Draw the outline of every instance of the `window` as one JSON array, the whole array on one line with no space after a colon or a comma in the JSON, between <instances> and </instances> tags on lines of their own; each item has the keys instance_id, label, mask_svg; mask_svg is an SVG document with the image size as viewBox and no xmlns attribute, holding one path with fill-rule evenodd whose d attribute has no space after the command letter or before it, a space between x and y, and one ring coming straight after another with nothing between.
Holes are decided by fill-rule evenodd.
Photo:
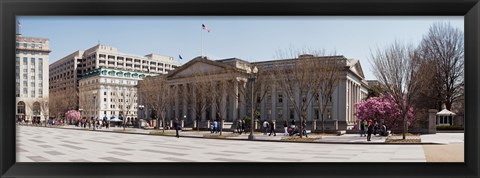
<instances>
[{"instance_id":1,"label":"window","mask_svg":"<svg viewBox=\"0 0 480 178\"><path fill-rule=\"evenodd\" d=\"M16 47L19 47L19 43L20 42L16 41Z\"/></svg>"},{"instance_id":2,"label":"window","mask_svg":"<svg viewBox=\"0 0 480 178\"><path fill-rule=\"evenodd\" d=\"M105 103L107 100L105 97L104 99Z\"/></svg>"},{"instance_id":3,"label":"window","mask_svg":"<svg viewBox=\"0 0 480 178\"><path fill-rule=\"evenodd\" d=\"M34 66L35 62L35 58L31 58L31 62Z\"/></svg>"},{"instance_id":4,"label":"window","mask_svg":"<svg viewBox=\"0 0 480 178\"><path fill-rule=\"evenodd\" d=\"M18 57L16 57L16 62L20 62L20 58Z\"/></svg>"},{"instance_id":5,"label":"window","mask_svg":"<svg viewBox=\"0 0 480 178\"><path fill-rule=\"evenodd\" d=\"M23 47L26 48L27 48L27 43L25 43L27 42L23 43Z\"/></svg>"},{"instance_id":6,"label":"window","mask_svg":"<svg viewBox=\"0 0 480 178\"><path fill-rule=\"evenodd\" d=\"M43 78L43 74L41 73L40 72L38 76L40 77L38 78Z\"/></svg>"},{"instance_id":7,"label":"window","mask_svg":"<svg viewBox=\"0 0 480 178\"><path fill-rule=\"evenodd\" d=\"M104 92L104 95L107 95L107 92Z\"/></svg>"},{"instance_id":8,"label":"window","mask_svg":"<svg viewBox=\"0 0 480 178\"><path fill-rule=\"evenodd\" d=\"M20 54L20 51L18 50L16 50L16 54Z\"/></svg>"},{"instance_id":9,"label":"window","mask_svg":"<svg viewBox=\"0 0 480 178\"><path fill-rule=\"evenodd\" d=\"M35 52L33 51L31 51L31 55L35 55Z\"/></svg>"},{"instance_id":10,"label":"window","mask_svg":"<svg viewBox=\"0 0 480 178\"><path fill-rule=\"evenodd\" d=\"M28 52L27 51L23 51L23 54L27 54Z\"/></svg>"},{"instance_id":11,"label":"window","mask_svg":"<svg viewBox=\"0 0 480 178\"><path fill-rule=\"evenodd\" d=\"M25 57L23 59L24 64L27 64L28 63L28 59L29 58Z\"/></svg>"},{"instance_id":12,"label":"window","mask_svg":"<svg viewBox=\"0 0 480 178\"><path fill-rule=\"evenodd\" d=\"M281 103L283 102L283 95L279 94L281 95L278 95L278 102Z\"/></svg>"},{"instance_id":13,"label":"window","mask_svg":"<svg viewBox=\"0 0 480 178\"><path fill-rule=\"evenodd\" d=\"M32 40L31 48L35 48L35 44Z\"/></svg>"},{"instance_id":14,"label":"window","mask_svg":"<svg viewBox=\"0 0 480 178\"><path fill-rule=\"evenodd\" d=\"M38 60L40 64L41 63L43 62L43 58L39 58Z\"/></svg>"}]
</instances>

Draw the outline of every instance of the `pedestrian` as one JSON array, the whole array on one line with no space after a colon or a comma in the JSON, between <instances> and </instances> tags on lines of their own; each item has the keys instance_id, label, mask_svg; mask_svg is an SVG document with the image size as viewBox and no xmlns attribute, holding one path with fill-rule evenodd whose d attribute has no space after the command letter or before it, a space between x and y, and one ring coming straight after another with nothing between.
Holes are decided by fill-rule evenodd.
<instances>
[{"instance_id":1,"label":"pedestrian","mask_svg":"<svg viewBox=\"0 0 480 178\"><path fill-rule=\"evenodd\" d=\"M287 136L288 134L288 121L286 120L284 120L284 136Z\"/></svg>"},{"instance_id":2,"label":"pedestrian","mask_svg":"<svg viewBox=\"0 0 480 178\"><path fill-rule=\"evenodd\" d=\"M367 133L367 141L371 141L371 133L372 135L374 125L373 124L371 120L368 121L367 130L368 128Z\"/></svg>"},{"instance_id":3,"label":"pedestrian","mask_svg":"<svg viewBox=\"0 0 480 178\"><path fill-rule=\"evenodd\" d=\"M305 119L303 119L303 124L302 122L303 130L303 134L306 135L304 136L308 138L308 136L306 130L307 124Z\"/></svg>"},{"instance_id":4,"label":"pedestrian","mask_svg":"<svg viewBox=\"0 0 480 178\"><path fill-rule=\"evenodd\" d=\"M178 119L177 117L174 121L174 127L176 131L176 137L179 138L179 130L180 128Z\"/></svg>"},{"instance_id":5,"label":"pedestrian","mask_svg":"<svg viewBox=\"0 0 480 178\"><path fill-rule=\"evenodd\" d=\"M264 119L263 125L264 135L267 135L268 127L269 127L269 123L265 120Z\"/></svg>"},{"instance_id":6,"label":"pedestrian","mask_svg":"<svg viewBox=\"0 0 480 178\"><path fill-rule=\"evenodd\" d=\"M365 134L365 123L364 125L365 120L361 120L363 121L360 121L360 135L362 138Z\"/></svg>"},{"instance_id":7,"label":"pedestrian","mask_svg":"<svg viewBox=\"0 0 480 178\"><path fill-rule=\"evenodd\" d=\"M274 136L276 136L275 127L275 125L272 120L270 123L270 131L269 136L271 136L273 132Z\"/></svg>"},{"instance_id":8,"label":"pedestrian","mask_svg":"<svg viewBox=\"0 0 480 178\"><path fill-rule=\"evenodd\" d=\"M378 131L379 133L379 125L377 121L378 120L375 120L374 124L373 133L375 137L377 133Z\"/></svg>"},{"instance_id":9,"label":"pedestrian","mask_svg":"<svg viewBox=\"0 0 480 178\"><path fill-rule=\"evenodd\" d=\"M239 119L237 122L237 134L238 132L241 136L241 131L242 121Z\"/></svg>"},{"instance_id":10,"label":"pedestrian","mask_svg":"<svg viewBox=\"0 0 480 178\"><path fill-rule=\"evenodd\" d=\"M293 118L291 121L291 128L295 128L295 120Z\"/></svg>"},{"instance_id":11,"label":"pedestrian","mask_svg":"<svg viewBox=\"0 0 480 178\"><path fill-rule=\"evenodd\" d=\"M218 124L217 120L214 120L213 125L213 129L214 127L213 132L214 133L216 133L217 132Z\"/></svg>"},{"instance_id":12,"label":"pedestrian","mask_svg":"<svg viewBox=\"0 0 480 178\"><path fill-rule=\"evenodd\" d=\"M243 120L241 120L242 122L241 132L245 132L245 121Z\"/></svg>"}]
</instances>

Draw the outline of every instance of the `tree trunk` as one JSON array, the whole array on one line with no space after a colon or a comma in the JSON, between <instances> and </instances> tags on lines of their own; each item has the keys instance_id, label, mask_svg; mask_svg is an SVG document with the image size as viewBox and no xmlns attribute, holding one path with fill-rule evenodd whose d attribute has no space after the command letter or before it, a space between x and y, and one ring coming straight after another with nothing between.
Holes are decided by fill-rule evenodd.
<instances>
[{"instance_id":1,"label":"tree trunk","mask_svg":"<svg viewBox=\"0 0 480 178\"><path fill-rule=\"evenodd\" d=\"M404 141L406 139L407 127L407 115L406 113L408 112L403 112L403 132L402 137Z\"/></svg>"}]
</instances>

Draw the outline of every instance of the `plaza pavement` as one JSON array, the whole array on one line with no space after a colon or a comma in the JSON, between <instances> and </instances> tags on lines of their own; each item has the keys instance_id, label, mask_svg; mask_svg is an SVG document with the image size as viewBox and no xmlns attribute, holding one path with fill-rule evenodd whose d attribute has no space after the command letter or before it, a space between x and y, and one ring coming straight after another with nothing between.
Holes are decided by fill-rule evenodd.
<instances>
[{"instance_id":1,"label":"plaza pavement","mask_svg":"<svg viewBox=\"0 0 480 178\"><path fill-rule=\"evenodd\" d=\"M427 161L424 150L421 144L381 144L386 138L372 136L372 143L378 144L366 144L366 139L355 134L349 134L341 136L323 136L320 140L325 143L335 143L337 144L279 142L283 134L278 132L276 137L256 134L257 141L247 141L247 133L237 137L228 137L231 139L208 139L200 138L209 132L183 131L180 139L172 136L158 135L146 135L153 130L136 129L128 128L130 134L112 132L116 130L122 130L122 128L101 129L96 131L84 130L80 127L68 126L57 128L36 127L28 126L17 126L17 162L173 162L288 162L423 162ZM457 134L443 134L425 135L425 142L431 143L440 142L444 144L453 143L463 143L463 133ZM442 139L443 135L448 138Z\"/></svg>"}]
</instances>

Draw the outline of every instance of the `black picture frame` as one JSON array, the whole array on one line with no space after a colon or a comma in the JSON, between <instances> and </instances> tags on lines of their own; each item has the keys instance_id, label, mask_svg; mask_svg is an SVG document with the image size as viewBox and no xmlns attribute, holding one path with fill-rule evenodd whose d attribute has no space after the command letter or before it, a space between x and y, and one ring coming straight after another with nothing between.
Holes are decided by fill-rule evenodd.
<instances>
[{"instance_id":1,"label":"black picture frame","mask_svg":"<svg viewBox=\"0 0 480 178\"><path fill-rule=\"evenodd\" d=\"M82 0L0 0L1 37L0 55L0 99L1 103L0 112L1 116L0 121L0 173L1 177L155 177L307 177L451 177L479 177L479 131L480 126L478 121L480 108L478 91L480 50L480 4L478 0L321 0L206 0L202 1L186 0L108 0L102 1ZM464 16L465 22L465 88L466 95L465 102L465 163L459 163L15 163L15 154L15 97L14 93L15 87L14 72L16 16L35 15L120 15L129 16L148 15L244 15L248 16L257 15L294 16L317 15L353 15L374 16L381 15L422 16L457 15Z\"/></svg>"}]
</instances>

